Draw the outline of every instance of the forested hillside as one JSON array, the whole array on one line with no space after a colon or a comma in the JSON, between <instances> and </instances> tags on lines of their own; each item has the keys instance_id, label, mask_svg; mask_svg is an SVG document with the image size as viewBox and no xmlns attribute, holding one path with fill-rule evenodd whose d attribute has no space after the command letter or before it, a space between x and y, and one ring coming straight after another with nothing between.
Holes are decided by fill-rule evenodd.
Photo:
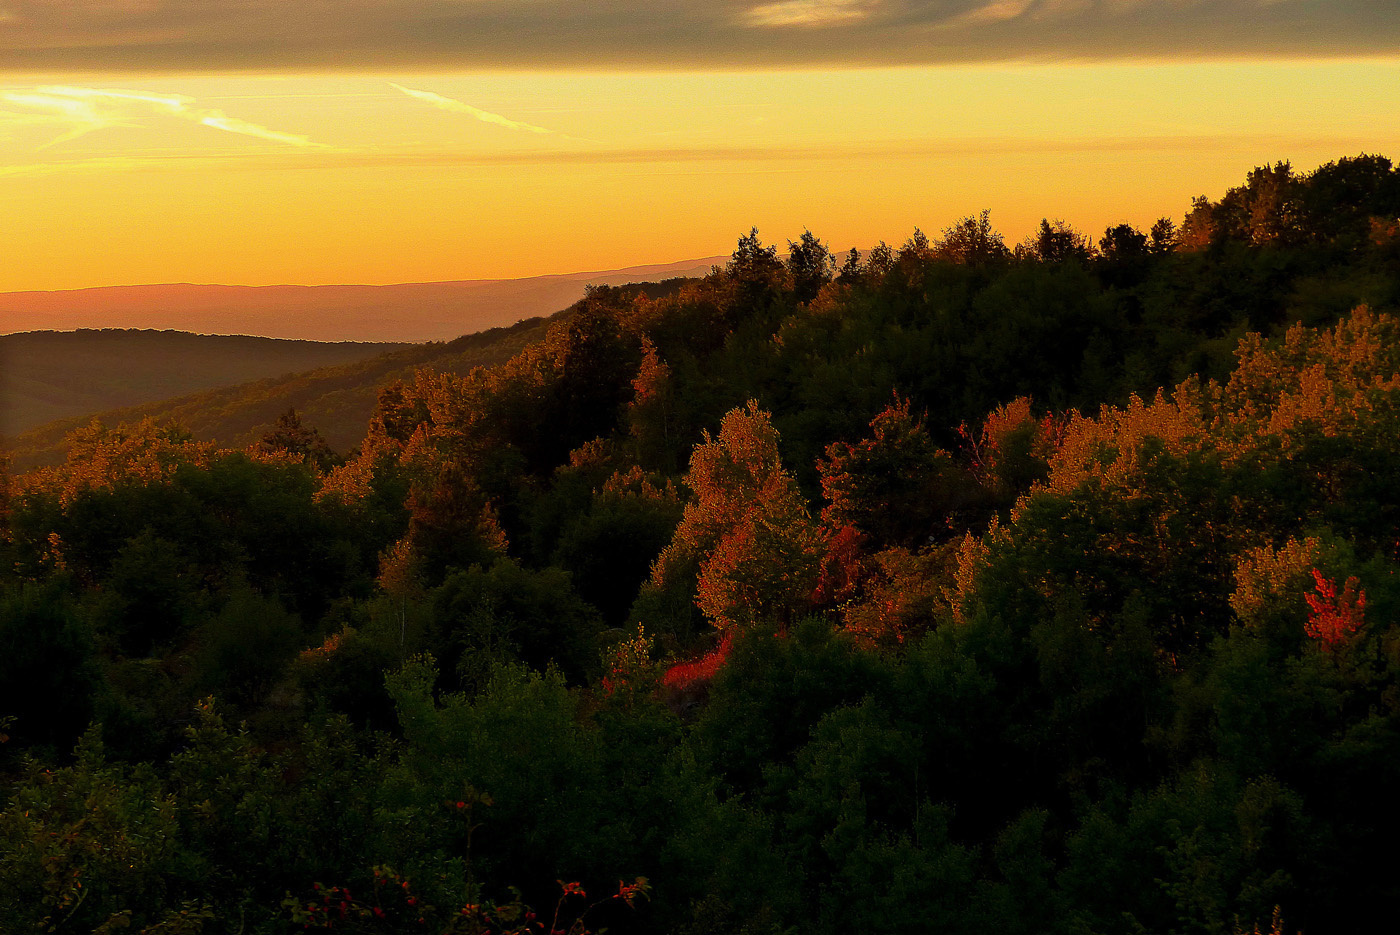
<instances>
[{"instance_id":1,"label":"forested hillside","mask_svg":"<svg viewBox=\"0 0 1400 935\"><path fill-rule=\"evenodd\" d=\"M96 420L110 426L147 419L162 423L175 422L188 429L194 438L229 447L244 447L271 430L281 415L293 408L315 425L331 445L346 451L362 442L381 387L411 378L418 369L465 375L478 366L493 366L507 361L528 344L543 337L551 319L573 315L574 306L546 318L525 319L507 327L492 328L444 342L405 346L342 363L231 385L223 378L207 391L117 409L89 408L79 415L39 426L10 439L8 446L16 470L59 464L65 457L71 433ZM676 291L686 280L672 279L654 283L626 284L622 294L658 296ZM181 359L185 366L199 366L201 356L185 354ZM90 378L93 385L107 385L100 367ZM220 340L257 342L255 338L216 338Z\"/></svg>"},{"instance_id":2,"label":"forested hillside","mask_svg":"<svg viewBox=\"0 0 1400 935\"><path fill-rule=\"evenodd\" d=\"M1358 156L1302 174L1281 163L1145 232L1121 225L1093 238L1048 219L1028 242L1008 247L984 214L867 254L833 257L811 233L781 251L747 234L725 267L663 295L601 287L497 366L454 373L424 368L381 390L359 447L335 452L305 413L288 412L246 448L218 447L167 421L82 428L61 465L10 475L2 489L0 912L14 931L347 932L985 933L1353 933L1388 928L1400 891L1388 854L1400 814L1400 174L1381 156Z\"/></svg>"},{"instance_id":3,"label":"forested hillside","mask_svg":"<svg viewBox=\"0 0 1400 935\"><path fill-rule=\"evenodd\" d=\"M177 422L197 439L231 447L245 446L272 429L279 416L292 409L305 414L338 448L354 447L362 438L380 386L409 377L424 366L443 372L469 373L472 368L502 363L545 332L542 319L528 319L508 328L491 329L446 343L410 345L348 362L227 385L227 380L206 391L120 408L99 408L33 428L10 439L8 447L17 470L58 464L65 458L71 434L95 421L112 425L150 420L161 423Z\"/></svg>"}]
</instances>

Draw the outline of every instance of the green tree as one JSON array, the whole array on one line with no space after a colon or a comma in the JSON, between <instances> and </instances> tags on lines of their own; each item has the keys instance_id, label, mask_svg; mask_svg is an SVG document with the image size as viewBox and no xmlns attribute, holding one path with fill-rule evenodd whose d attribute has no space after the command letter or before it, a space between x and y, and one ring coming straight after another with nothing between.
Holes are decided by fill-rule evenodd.
<instances>
[{"instance_id":1,"label":"green tree","mask_svg":"<svg viewBox=\"0 0 1400 935\"><path fill-rule=\"evenodd\" d=\"M1042 262L1059 263L1071 260L1085 261L1089 259L1093 249L1092 245L1087 236L1077 231L1059 218L1053 222L1043 218L1036 233L1032 235L1028 242L1030 255Z\"/></svg>"},{"instance_id":2,"label":"green tree","mask_svg":"<svg viewBox=\"0 0 1400 935\"><path fill-rule=\"evenodd\" d=\"M1140 259L1148 254L1148 236L1127 223L1108 227L1099 242L1099 252L1107 260L1113 262L1122 262Z\"/></svg>"},{"instance_id":3,"label":"green tree","mask_svg":"<svg viewBox=\"0 0 1400 935\"><path fill-rule=\"evenodd\" d=\"M34 762L8 791L4 809L0 813L0 912L11 931L94 931L126 924L156 924L165 915L164 908L179 900L179 832L175 805L152 770L108 762L98 731L92 729L79 742L72 765L51 769Z\"/></svg>"},{"instance_id":4,"label":"green tree","mask_svg":"<svg viewBox=\"0 0 1400 935\"><path fill-rule=\"evenodd\" d=\"M756 228L752 228L750 232L739 239L736 249L723 271L723 281L730 291L731 322L738 316L765 312L782 298L789 288L789 277L787 269L779 258L776 246L764 246Z\"/></svg>"},{"instance_id":5,"label":"green tree","mask_svg":"<svg viewBox=\"0 0 1400 935\"><path fill-rule=\"evenodd\" d=\"M639 588L648 578L652 564L670 541L683 513L684 503L673 484L660 489L637 473L613 477L593 499L588 508L565 527L557 542L552 556L556 564L569 571L578 594L600 611L607 622L615 626L624 622Z\"/></svg>"},{"instance_id":6,"label":"green tree","mask_svg":"<svg viewBox=\"0 0 1400 935\"><path fill-rule=\"evenodd\" d=\"M305 426L295 408L290 408L279 417L277 423L253 445L255 451L266 454L279 454L312 466L321 472L327 471L337 463L337 457L319 431L313 427Z\"/></svg>"},{"instance_id":7,"label":"green tree","mask_svg":"<svg viewBox=\"0 0 1400 935\"><path fill-rule=\"evenodd\" d=\"M38 585L26 584L0 589L0 717L6 718L10 748L46 745L61 751L68 751L94 715L94 696L99 687L94 641L90 630L59 581Z\"/></svg>"},{"instance_id":8,"label":"green tree","mask_svg":"<svg viewBox=\"0 0 1400 935\"><path fill-rule=\"evenodd\" d=\"M1154 222L1150 232L1150 250L1155 256L1167 253L1174 249L1178 241L1179 234L1173 221L1169 218L1163 217Z\"/></svg>"},{"instance_id":9,"label":"green tree","mask_svg":"<svg viewBox=\"0 0 1400 935\"><path fill-rule=\"evenodd\" d=\"M198 648L194 655L194 677L203 691L214 694L245 712L261 703L275 684L283 678L292 659L305 643L301 620L284 609L277 601L240 588L230 594L221 610L199 628L196 637Z\"/></svg>"},{"instance_id":10,"label":"green tree","mask_svg":"<svg viewBox=\"0 0 1400 935\"><path fill-rule=\"evenodd\" d=\"M909 400L895 400L870 422L868 435L855 444L834 441L827 449L825 459L818 464L827 505L822 510L822 522L832 529L851 525L871 540L873 550L888 546L921 547L939 532L938 525L953 511L964 505L970 492L967 480L948 453L935 447L921 420L911 415Z\"/></svg>"},{"instance_id":11,"label":"green tree","mask_svg":"<svg viewBox=\"0 0 1400 935\"><path fill-rule=\"evenodd\" d=\"M148 528L129 540L117 555L95 601L95 619L99 633L118 653L139 658L169 649L173 641L184 638L198 607L195 576L187 554L179 543L163 538Z\"/></svg>"},{"instance_id":12,"label":"green tree","mask_svg":"<svg viewBox=\"0 0 1400 935\"><path fill-rule=\"evenodd\" d=\"M799 303L810 303L823 286L832 279L835 266L834 261L827 247L810 232L805 230L798 242L789 241L789 254L787 266L791 278L794 298Z\"/></svg>"},{"instance_id":13,"label":"green tree","mask_svg":"<svg viewBox=\"0 0 1400 935\"><path fill-rule=\"evenodd\" d=\"M486 567L478 565L451 573L431 595L433 606L433 646L467 686L481 686L495 663L518 659L539 672L554 664L573 681L580 681L596 667L600 647L597 639L602 626L596 610L581 600L572 588L568 573L554 567L532 572L513 560L503 558Z\"/></svg>"},{"instance_id":14,"label":"green tree","mask_svg":"<svg viewBox=\"0 0 1400 935\"><path fill-rule=\"evenodd\" d=\"M1010 251L1006 248L1002 235L993 229L990 223L990 212L984 209L979 215L966 217L945 230L936 248L936 253L939 257L955 263L975 267L983 267L1002 262L1010 257Z\"/></svg>"}]
</instances>

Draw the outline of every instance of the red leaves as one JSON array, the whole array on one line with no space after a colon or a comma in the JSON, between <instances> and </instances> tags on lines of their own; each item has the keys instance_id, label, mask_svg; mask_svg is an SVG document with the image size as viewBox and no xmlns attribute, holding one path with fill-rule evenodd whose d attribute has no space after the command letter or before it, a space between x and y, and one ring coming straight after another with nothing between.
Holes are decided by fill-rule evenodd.
<instances>
[{"instance_id":1,"label":"red leaves","mask_svg":"<svg viewBox=\"0 0 1400 935\"><path fill-rule=\"evenodd\" d=\"M853 525L844 525L833 531L826 531L825 552L812 600L816 605L839 604L849 599L855 594L859 582L865 573L864 567L866 536Z\"/></svg>"},{"instance_id":2,"label":"red leaves","mask_svg":"<svg viewBox=\"0 0 1400 935\"><path fill-rule=\"evenodd\" d=\"M1305 625L1305 633L1329 651L1359 629L1364 622L1365 592L1357 587L1359 581L1354 577L1347 577L1340 596L1334 583L1315 568L1311 570L1315 581L1315 594L1307 594L1305 598L1310 609L1309 618Z\"/></svg>"},{"instance_id":3,"label":"red leaves","mask_svg":"<svg viewBox=\"0 0 1400 935\"><path fill-rule=\"evenodd\" d=\"M642 877L638 877L631 885L619 879L619 891L614 898L619 899L629 906L633 906L635 899L639 896L646 897L649 892L649 881Z\"/></svg>"},{"instance_id":4,"label":"red leaves","mask_svg":"<svg viewBox=\"0 0 1400 935\"><path fill-rule=\"evenodd\" d=\"M711 680L723 665L732 645L732 632L727 632L718 646L710 652L696 660L671 666L663 677L663 683L666 687L680 691L684 691Z\"/></svg>"}]
</instances>

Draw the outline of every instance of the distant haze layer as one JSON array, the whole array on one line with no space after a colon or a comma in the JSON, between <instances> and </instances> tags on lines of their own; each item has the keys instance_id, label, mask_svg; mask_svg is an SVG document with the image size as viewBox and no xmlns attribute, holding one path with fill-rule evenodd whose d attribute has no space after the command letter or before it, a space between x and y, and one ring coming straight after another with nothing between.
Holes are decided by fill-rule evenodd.
<instances>
[{"instance_id":1,"label":"distant haze layer","mask_svg":"<svg viewBox=\"0 0 1400 935\"><path fill-rule=\"evenodd\" d=\"M0 333L88 328L173 329L204 334L245 335L320 341L401 342L441 341L561 310L584 296L586 285L609 285L703 275L727 257L712 257L606 271L577 273L504 280L482 280L388 285L244 286L178 284L107 287L68 291L17 292L0 294Z\"/></svg>"}]
</instances>

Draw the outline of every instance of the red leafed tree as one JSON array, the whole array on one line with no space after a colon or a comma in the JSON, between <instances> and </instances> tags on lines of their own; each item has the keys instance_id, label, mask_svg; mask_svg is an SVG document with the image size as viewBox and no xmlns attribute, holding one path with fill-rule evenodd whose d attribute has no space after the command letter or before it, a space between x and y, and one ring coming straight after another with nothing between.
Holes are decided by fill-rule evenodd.
<instances>
[{"instance_id":1,"label":"red leafed tree","mask_svg":"<svg viewBox=\"0 0 1400 935\"><path fill-rule=\"evenodd\" d=\"M1305 625L1305 633L1329 650L1358 630L1364 622L1365 592L1359 588L1356 577L1347 577L1340 594L1332 580L1326 578L1315 568L1311 570L1315 581L1315 593L1306 595L1306 600L1310 610L1309 618Z\"/></svg>"}]
</instances>

